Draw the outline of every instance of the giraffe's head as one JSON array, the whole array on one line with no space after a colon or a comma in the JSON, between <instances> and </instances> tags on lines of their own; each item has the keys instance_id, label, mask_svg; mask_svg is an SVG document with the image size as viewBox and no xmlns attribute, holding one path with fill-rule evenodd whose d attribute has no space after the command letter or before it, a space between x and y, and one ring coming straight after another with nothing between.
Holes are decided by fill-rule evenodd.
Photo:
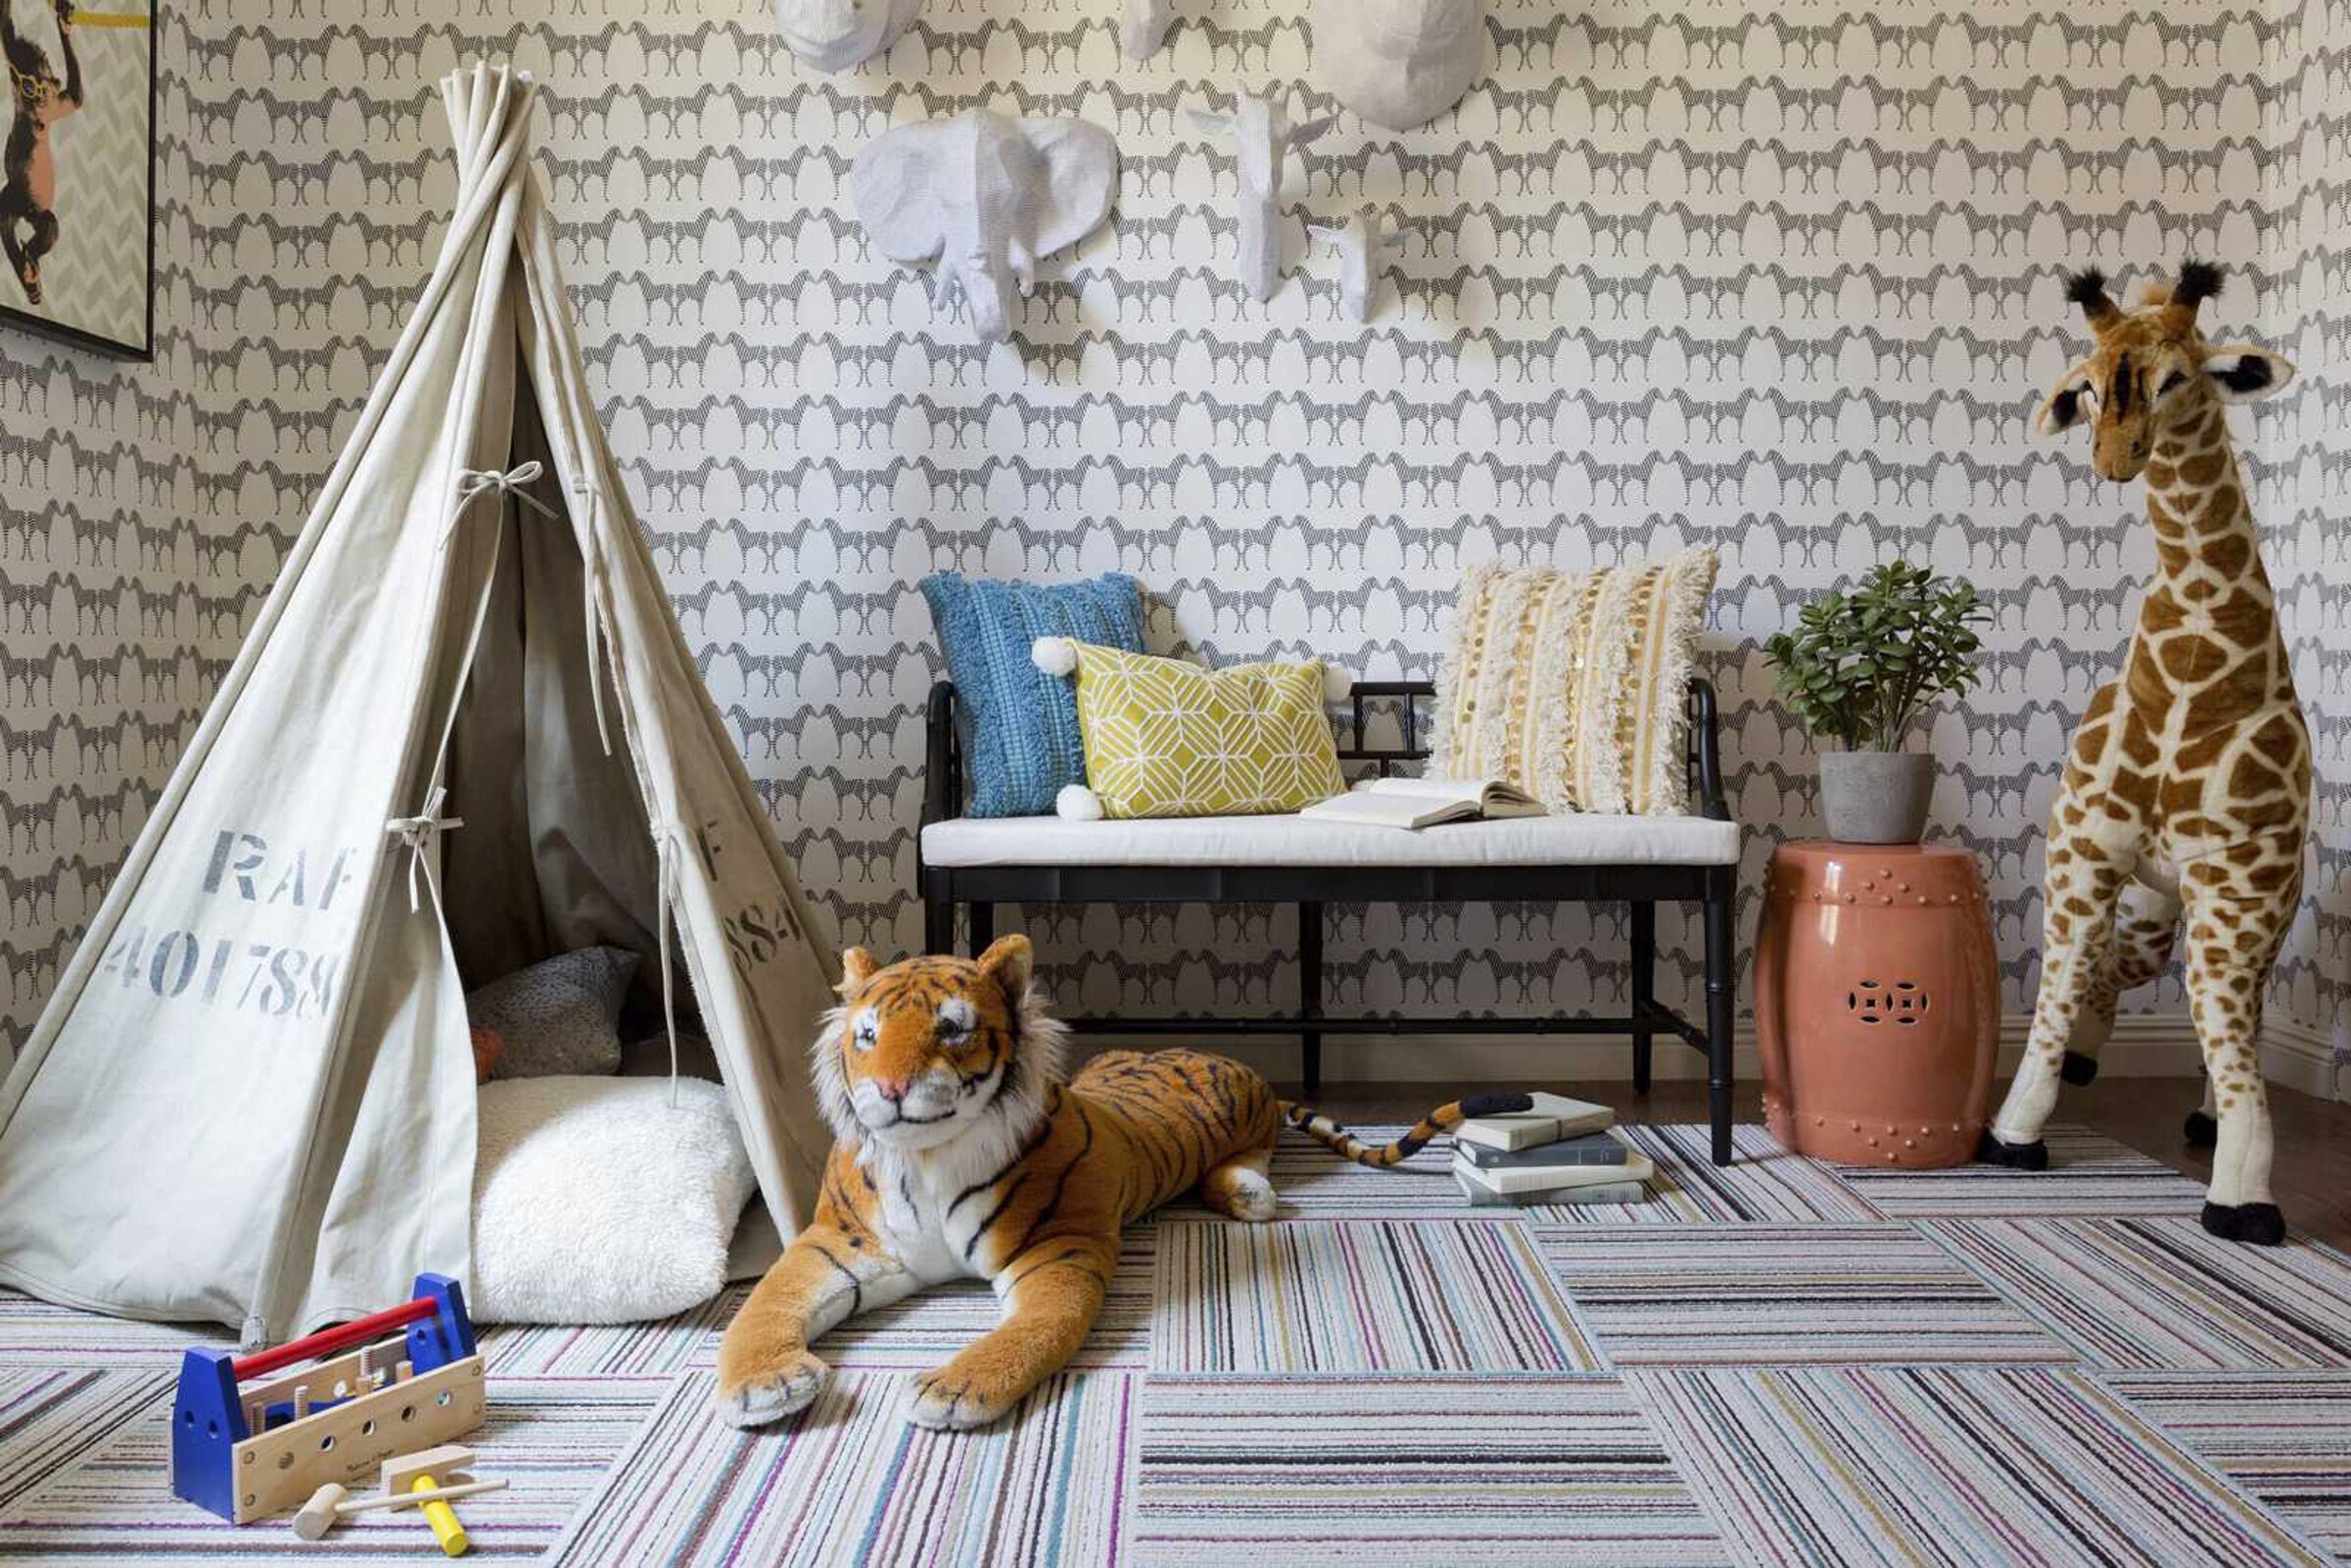
<instances>
[{"instance_id":1,"label":"giraffe's head","mask_svg":"<svg viewBox=\"0 0 2351 1568\"><path fill-rule=\"evenodd\" d=\"M2220 291L2221 271L2210 264L2188 260L2172 286L2150 285L2137 308L2125 310L2106 294L2105 277L2093 267L2067 277L2067 298L2082 308L2095 339L2094 351L2064 372L2035 413L2035 426L2051 437L2095 417L2093 467L2103 477L2121 483L2137 477L2147 463L2157 440L2167 429L2187 429L2201 423L2215 402L2248 402L2270 396L2290 381L2294 370L2283 358L2249 344L2208 344L2198 326L2199 307Z\"/></svg>"}]
</instances>

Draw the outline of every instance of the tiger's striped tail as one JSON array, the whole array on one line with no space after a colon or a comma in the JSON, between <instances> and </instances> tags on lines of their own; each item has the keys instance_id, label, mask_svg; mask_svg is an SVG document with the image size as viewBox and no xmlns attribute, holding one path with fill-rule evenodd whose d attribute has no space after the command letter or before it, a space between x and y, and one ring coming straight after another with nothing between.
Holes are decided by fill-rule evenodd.
<instances>
[{"instance_id":1,"label":"tiger's striped tail","mask_svg":"<svg viewBox=\"0 0 2351 1568\"><path fill-rule=\"evenodd\" d=\"M1467 1119L1531 1111L1532 1100L1525 1093L1492 1093L1468 1097L1436 1108L1394 1142L1384 1145L1367 1145L1330 1117L1297 1102L1280 1101L1280 1111L1286 1124L1353 1162L1370 1167L1393 1167L1409 1158L1441 1133L1449 1131Z\"/></svg>"}]
</instances>

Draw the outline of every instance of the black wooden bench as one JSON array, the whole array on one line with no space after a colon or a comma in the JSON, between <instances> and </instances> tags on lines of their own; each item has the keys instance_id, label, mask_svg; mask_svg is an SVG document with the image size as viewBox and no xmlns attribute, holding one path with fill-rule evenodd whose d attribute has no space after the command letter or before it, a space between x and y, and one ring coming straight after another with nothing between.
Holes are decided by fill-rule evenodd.
<instances>
[{"instance_id":1,"label":"black wooden bench","mask_svg":"<svg viewBox=\"0 0 2351 1568\"><path fill-rule=\"evenodd\" d=\"M1055 818L966 820L954 685L943 680L933 688L927 716L926 781L916 865L928 951L954 951L957 905L967 909L972 952L992 941L996 904L1257 903L1295 904L1299 916L1300 1003L1294 1014L1176 1018L1078 1017L1067 1020L1076 1031L1151 1036L1294 1034L1301 1040L1305 1093L1318 1091L1324 1035L1630 1035L1635 1087L1648 1090L1653 1040L1662 1035L1689 1044L1707 1057L1713 1161L1730 1163L1738 835L1722 793L1715 695L1708 682L1692 680L1686 696L1689 725L1686 766L1697 817L1573 816L1443 826L1421 832L1332 824L1290 816L1066 823ZM1629 1011L1622 1016L1458 1017L1338 1016L1322 1009L1322 907L1327 902L1622 901L1629 906ZM1385 774L1428 757L1419 704L1435 695L1431 682L1359 682L1348 700L1342 763ZM1664 899L1703 906L1706 1021L1702 1028L1655 998L1656 904ZM1402 743L1373 746L1367 737L1367 704L1375 717L1386 707Z\"/></svg>"}]
</instances>

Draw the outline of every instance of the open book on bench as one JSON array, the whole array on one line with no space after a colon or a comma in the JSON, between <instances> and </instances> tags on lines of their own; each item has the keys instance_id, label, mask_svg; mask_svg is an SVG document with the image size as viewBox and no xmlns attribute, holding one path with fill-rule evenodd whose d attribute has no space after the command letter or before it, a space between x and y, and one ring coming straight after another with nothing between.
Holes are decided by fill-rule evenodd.
<instances>
[{"instance_id":1,"label":"open book on bench","mask_svg":"<svg viewBox=\"0 0 2351 1568\"><path fill-rule=\"evenodd\" d=\"M1300 815L1328 821L1417 830L1442 823L1471 820L1537 817L1548 814L1543 806L1522 789L1499 779L1383 778L1361 781L1349 792L1303 808Z\"/></svg>"}]
</instances>

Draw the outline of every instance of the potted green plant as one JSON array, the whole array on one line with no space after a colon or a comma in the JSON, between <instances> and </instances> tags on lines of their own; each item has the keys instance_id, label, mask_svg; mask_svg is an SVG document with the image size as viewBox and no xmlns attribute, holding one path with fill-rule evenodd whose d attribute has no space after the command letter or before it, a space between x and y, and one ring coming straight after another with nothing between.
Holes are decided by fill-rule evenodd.
<instances>
[{"instance_id":1,"label":"potted green plant","mask_svg":"<svg viewBox=\"0 0 2351 1568\"><path fill-rule=\"evenodd\" d=\"M1773 634L1764 645L1785 701L1817 740L1834 737L1845 749L1821 752L1822 808L1831 839L1866 843L1916 843L1923 833L1931 800L1935 769L1932 755L1904 751L1905 741L1929 707L1945 694L1964 695L1980 677L1977 626L1991 617L1970 583L1940 579L1931 570L1899 561L1879 565L1851 592L1837 589L1801 609L1795 632Z\"/></svg>"}]
</instances>

